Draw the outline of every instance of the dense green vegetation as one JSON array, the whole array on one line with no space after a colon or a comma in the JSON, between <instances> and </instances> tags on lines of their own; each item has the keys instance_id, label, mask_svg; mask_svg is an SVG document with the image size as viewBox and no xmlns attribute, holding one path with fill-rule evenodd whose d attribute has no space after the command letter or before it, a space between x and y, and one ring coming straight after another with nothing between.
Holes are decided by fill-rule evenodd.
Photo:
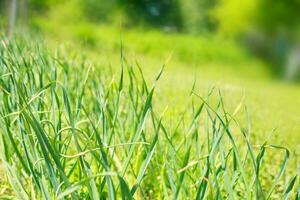
<instances>
[{"instance_id":1,"label":"dense green vegetation","mask_svg":"<svg viewBox=\"0 0 300 200\"><path fill-rule=\"evenodd\" d=\"M299 199L300 191L299 169L300 157L299 139L300 135L300 84L283 81L280 73L288 53L298 41L299 23L297 19L299 4L296 0L288 0L288 4L278 1L263 0L259 1L246 0L242 3L236 0L193 1L189 0L146 1L142 0L72 0L68 1L48 0L0 0L0 30L3 34L11 20L10 2L17 2L16 25L0 37L0 199L188 199Z\"/></svg>"},{"instance_id":2,"label":"dense green vegetation","mask_svg":"<svg viewBox=\"0 0 300 200\"><path fill-rule=\"evenodd\" d=\"M191 87L188 104L180 115L168 115L163 112L157 112L156 105L160 103L154 96L157 85L163 72L164 68L157 74L152 85L148 85L139 66L129 64L121 54L121 65L119 75L111 74L107 67L93 65L85 60L72 58L59 52L55 54L45 50L43 46L30 45L26 42L14 42L3 39L1 49L1 122L2 135L1 140L1 158L7 173L8 179L17 198L22 199L42 198L47 199L71 197L72 199L89 198L93 199L106 198L121 198L125 199L140 198L208 198L212 199L235 198L286 198L297 189L297 177L294 172L285 171L291 153L286 148L264 142L253 145L251 141L251 126L248 118L245 128L233 117L244 106L238 105L232 114L226 111L221 92L213 87L205 97L199 96L195 86ZM218 97L217 102L211 101L214 92Z\"/></svg>"}]
</instances>

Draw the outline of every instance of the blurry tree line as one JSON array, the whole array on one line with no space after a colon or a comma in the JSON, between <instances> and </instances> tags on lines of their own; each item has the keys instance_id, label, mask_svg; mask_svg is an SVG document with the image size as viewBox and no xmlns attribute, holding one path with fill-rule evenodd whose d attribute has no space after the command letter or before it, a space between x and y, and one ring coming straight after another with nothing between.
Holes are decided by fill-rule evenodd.
<instances>
[{"instance_id":1,"label":"blurry tree line","mask_svg":"<svg viewBox=\"0 0 300 200\"><path fill-rule=\"evenodd\" d=\"M162 28L166 31L170 31L194 33L201 33L214 30L214 22L209 16L209 12L213 7L217 0L112 0L108 1L102 0L87 0L81 1L81 5L84 12L89 19L100 22L108 19L111 14L117 9L122 10L126 16L127 20L125 23L129 26L133 26L140 24L154 26Z\"/></svg>"},{"instance_id":2,"label":"blurry tree line","mask_svg":"<svg viewBox=\"0 0 300 200\"><path fill-rule=\"evenodd\" d=\"M125 26L130 27L141 25L159 28L169 32L178 32L196 34L220 34L226 37L231 37L236 38L244 43L254 53L264 58L276 65L285 67L280 69L284 69L285 75L288 79L292 79L299 74L300 58L300 0L191 0L0 0L0 15L1 13L0 25L6 26L10 34L18 20L26 23L27 17L43 15L49 10L54 9L56 5L64 2L73 1L78 5L78 9L73 12L81 12L86 20L97 23L110 23L115 20L114 16L121 13L124 18L124 22Z\"/></svg>"}]
</instances>

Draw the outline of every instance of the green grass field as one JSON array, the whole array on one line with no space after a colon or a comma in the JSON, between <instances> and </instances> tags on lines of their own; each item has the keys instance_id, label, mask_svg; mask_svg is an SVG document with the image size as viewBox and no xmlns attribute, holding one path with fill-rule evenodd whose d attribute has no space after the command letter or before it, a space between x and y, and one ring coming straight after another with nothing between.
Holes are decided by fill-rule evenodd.
<instances>
[{"instance_id":1,"label":"green grass field","mask_svg":"<svg viewBox=\"0 0 300 200\"><path fill-rule=\"evenodd\" d=\"M276 77L269 66L251 55L234 41L216 36L194 36L165 33L152 30L126 29L83 23L76 26L66 23L59 32L55 31L56 24L40 19L34 23L44 36L34 42L24 39L1 40L0 57L0 72L1 156L2 164L1 193L4 198L29 199L120 199L195 199L281 199L299 199L299 187L300 85L283 82Z\"/></svg>"},{"instance_id":2,"label":"green grass field","mask_svg":"<svg viewBox=\"0 0 300 200\"><path fill-rule=\"evenodd\" d=\"M82 53L93 62L108 65L112 65L114 70L119 70L120 37L122 37L125 57L130 64L135 65L137 61L142 68L148 81L157 73L162 65L166 64L163 80L159 87L159 93L161 92L166 102L162 107L173 105L178 112L178 106L185 105L186 98L195 80L198 91L203 95L207 93L210 87L217 86L223 89L226 107L233 112L237 105L242 101L243 105L247 106L255 124L253 124L254 131L266 138L273 140L282 144L288 143L298 156L300 149L297 140L289 140L290 137L299 137L300 131L300 106L300 85L284 82L272 73L272 67L252 56L244 49L231 40L216 36L192 36L163 33L157 31L136 29L128 30L106 26L98 26L84 23L81 28L65 25L63 31L66 35L53 31L55 26L48 23L46 28L42 26L46 33L53 33L52 38L56 41L54 47L60 46L64 49L78 55ZM273 129L277 129L271 137L267 136ZM58 45L70 38L64 45ZM60 42L56 42L57 38L60 38Z\"/></svg>"}]
</instances>

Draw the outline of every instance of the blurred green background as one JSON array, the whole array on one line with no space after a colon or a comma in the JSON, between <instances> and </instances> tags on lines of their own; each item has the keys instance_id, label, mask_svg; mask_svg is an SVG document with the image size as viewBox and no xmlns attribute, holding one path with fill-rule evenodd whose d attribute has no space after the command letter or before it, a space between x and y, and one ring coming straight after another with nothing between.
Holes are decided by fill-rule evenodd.
<instances>
[{"instance_id":1,"label":"blurred green background","mask_svg":"<svg viewBox=\"0 0 300 200\"><path fill-rule=\"evenodd\" d=\"M300 5L300 0L246 0L242 2L237 0L112 0L108 1L104 0L16 0L0 0L1 10L1 18L0 22L2 29L11 34L17 25L21 24L39 31L55 32L55 34L63 34L75 36L93 45L97 39L97 31L93 30L93 25L107 25L117 27L121 25L123 30L133 29L148 30L155 30L170 34L175 33L186 34L201 37L222 37L223 40L228 39L232 39L238 44L257 57L268 63L276 76L289 80L295 80L299 79L300 29L299 15ZM69 31L64 30L65 26L69 26ZM222 51L218 49L218 54Z\"/></svg>"},{"instance_id":2,"label":"blurred green background","mask_svg":"<svg viewBox=\"0 0 300 200\"><path fill-rule=\"evenodd\" d=\"M222 90L228 108L232 113L240 102L248 106L252 120L254 136L258 138L267 139L282 144L286 144L296 156L295 162L299 163L300 146L297 139L290 138L300 138L300 87L298 83L300 79L300 0L294 0L134 0L0 0L0 28L2 35L20 35L25 36L33 41L44 41L50 49L61 48L68 54L86 56L94 62L111 65L118 67L120 52L120 39L124 45L126 58L132 63L139 62L144 69L146 76L150 79L159 69L162 63L168 63L161 85L158 90L159 106L170 106L170 112L178 112L184 107L186 99L195 79L197 80L197 88L200 93L205 95L211 86L218 85ZM244 119L245 115L241 114L237 118ZM274 134L273 128L277 129Z\"/></svg>"}]
</instances>

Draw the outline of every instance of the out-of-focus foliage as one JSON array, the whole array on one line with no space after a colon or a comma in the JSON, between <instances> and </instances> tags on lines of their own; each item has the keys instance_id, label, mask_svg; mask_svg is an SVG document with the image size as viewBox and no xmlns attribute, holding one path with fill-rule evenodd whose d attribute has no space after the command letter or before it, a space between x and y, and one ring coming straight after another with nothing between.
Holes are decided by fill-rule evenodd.
<instances>
[{"instance_id":1,"label":"out-of-focus foliage","mask_svg":"<svg viewBox=\"0 0 300 200\"><path fill-rule=\"evenodd\" d=\"M211 9L214 8L215 5L217 1L215 0L204 0L200 1L186 0L180 0L180 7L181 15L182 19L183 29L185 32L196 33L204 33L210 31L214 31L216 27L216 20L212 17L211 13Z\"/></svg>"},{"instance_id":2,"label":"out-of-focus foliage","mask_svg":"<svg viewBox=\"0 0 300 200\"><path fill-rule=\"evenodd\" d=\"M6 16L5 9L6 5L4 0L0 0L0 28L2 28L3 27L5 22L4 18L6 17L5 14ZM0 32L2 32L1 29Z\"/></svg>"},{"instance_id":3,"label":"out-of-focus foliage","mask_svg":"<svg viewBox=\"0 0 300 200\"><path fill-rule=\"evenodd\" d=\"M59 0L27 0L30 2L28 2L32 11L45 11L45 10L50 8L60 2Z\"/></svg>"},{"instance_id":4,"label":"out-of-focus foliage","mask_svg":"<svg viewBox=\"0 0 300 200\"><path fill-rule=\"evenodd\" d=\"M218 31L222 34L229 36L235 36L242 33L249 31L250 27L253 26L253 15L255 11L256 5L256 0L246 0L242 1L236 0L219 0L217 5L214 8L212 12L212 16L218 23Z\"/></svg>"},{"instance_id":5,"label":"out-of-focus foliage","mask_svg":"<svg viewBox=\"0 0 300 200\"><path fill-rule=\"evenodd\" d=\"M269 34L273 34L278 32L283 31L291 35L300 27L300 23L299 19L300 15L300 0L263 0L258 2L258 9L256 10L257 22L257 27Z\"/></svg>"},{"instance_id":6,"label":"out-of-focus foliage","mask_svg":"<svg viewBox=\"0 0 300 200\"><path fill-rule=\"evenodd\" d=\"M109 0L111 1L103 0L86 0L84 1L78 1L78 5L79 4L82 11L87 19L96 22L102 22L112 20L112 19L116 14L116 13L119 8L118 0Z\"/></svg>"},{"instance_id":7,"label":"out-of-focus foliage","mask_svg":"<svg viewBox=\"0 0 300 200\"><path fill-rule=\"evenodd\" d=\"M300 57L299 52L300 14L300 0L246 0L242 1L236 0L108 0L17 0L20 5L27 3L29 5L18 8L19 21L23 18L22 9L28 9L29 21L31 27L37 27L35 22L42 17L48 18L55 22L58 28L67 24L78 24L73 28L80 32L78 38L83 38L91 44L94 44L93 30L90 27L91 24L106 24L119 26L121 23L124 28L140 27L157 28L166 32L177 32L198 35L202 34L209 35L219 35L236 39L248 48L256 55L271 63L273 67L273 71L278 71L277 68L282 73L289 73L286 71L292 71L295 77L300 69L300 63L297 58ZM0 0L1 10L0 26L3 28L8 20L2 16L8 16L10 0ZM289 65L293 65L292 70L289 70ZM47 23L42 26L48 27Z\"/></svg>"},{"instance_id":8,"label":"out-of-focus foliage","mask_svg":"<svg viewBox=\"0 0 300 200\"><path fill-rule=\"evenodd\" d=\"M297 35L300 25L299 18L300 2L297 0L288 0L284 1L278 0L247 0L243 1L233 0L109 0L47 0L18 0L19 3L26 2L29 4L30 13L39 13L45 16L49 10L55 9L61 5L77 5L76 9L72 11L75 16L81 13L89 21L101 23L117 21L121 20L132 26L135 26L140 24L163 27L173 31L180 31L192 33L215 32L219 32L226 35L233 36L246 34L252 29L271 35L275 35L279 32L286 32L290 35ZM10 0L0 0L1 7L0 12L4 13L3 11L8 9Z\"/></svg>"},{"instance_id":9,"label":"out-of-focus foliage","mask_svg":"<svg viewBox=\"0 0 300 200\"><path fill-rule=\"evenodd\" d=\"M130 26L135 26L139 24L159 26L169 26L178 30L182 27L180 7L178 0L167 0L163 1L157 0L150 1L142 0L113 0L109 1L101 0L87 0L85 1L78 1L84 15L90 20L96 22L105 22L122 21L125 25Z\"/></svg>"},{"instance_id":10,"label":"out-of-focus foliage","mask_svg":"<svg viewBox=\"0 0 300 200\"><path fill-rule=\"evenodd\" d=\"M218 21L218 31L223 35L238 37L243 39L247 47L256 55L270 62L273 67L273 70L284 76L288 79L296 79L296 77L300 75L300 49L299 45L300 21L299 22L300 14L300 1L296 0L289 0L285 1L277 0L247 0L243 1L233 0L220 0L214 10L213 15Z\"/></svg>"},{"instance_id":11,"label":"out-of-focus foliage","mask_svg":"<svg viewBox=\"0 0 300 200\"><path fill-rule=\"evenodd\" d=\"M146 0L120 0L119 2L123 7L129 18L133 20L132 22L137 22L148 23L154 25L162 25L175 27L180 28L181 26L181 14L179 8L179 0L163 0L165 1L157 0L148 1Z\"/></svg>"},{"instance_id":12,"label":"out-of-focus foliage","mask_svg":"<svg viewBox=\"0 0 300 200\"><path fill-rule=\"evenodd\" d=\"M167 31L179 31L191 33L203 33L214 29L215 23L209 13L211 8L216 4L216 0L211 1L207 0L198 1L184 0L154 0L150 1L146 0L114 0L110 1L98 0L88 0L84 1L78 1L86 17L92 21L103 22L107 21L112 22L117 16L127 25L132 26L140 25L138 24L162 27Z\"/></svg>"},{"instance_id":13,"label":"out-of-focus foliage","mask_svg":"<svg viewBox=\"0 0 300 200\"><path fill-rule=\"evenodd\" d=\"M5 5L4 1L2 0L0 0L0 13L3 14L4 9L3 9Z\"/></svg>"}]
</instances>

